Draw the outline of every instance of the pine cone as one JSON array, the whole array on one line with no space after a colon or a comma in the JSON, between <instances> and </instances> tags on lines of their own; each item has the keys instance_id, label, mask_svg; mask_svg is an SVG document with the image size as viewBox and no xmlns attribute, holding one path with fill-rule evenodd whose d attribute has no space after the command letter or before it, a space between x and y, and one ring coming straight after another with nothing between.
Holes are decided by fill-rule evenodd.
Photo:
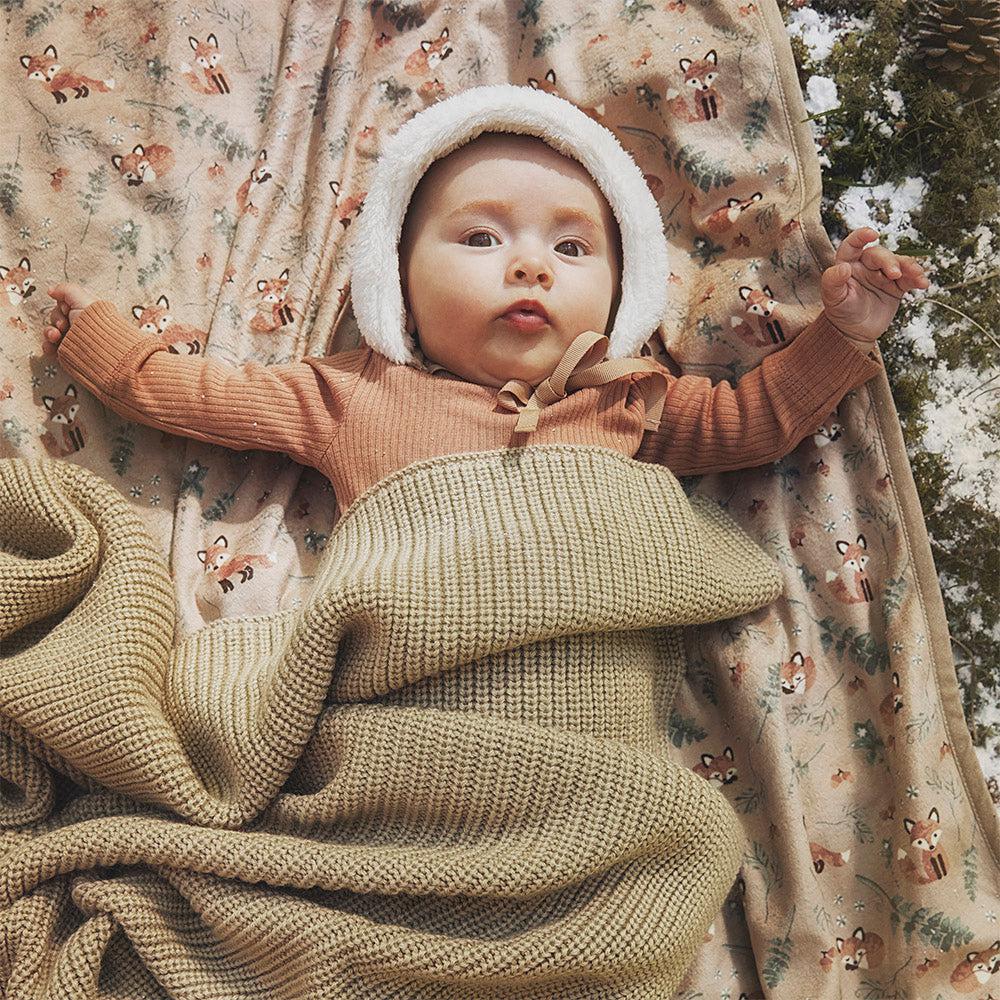
<instances>
[{"instance_id":1,"label":"pine cone","mask_svg":"<svg viewBox=\"0 0 1000 1000\"><path fill-rule=\"evenodd\" d=\"M915 38L916 48L915 59L926 67L929 75L969 97L978 97L990 92L996 93L1000 69L1000 0L924 0L918 19Z\"/></svg>"}]
</instances>

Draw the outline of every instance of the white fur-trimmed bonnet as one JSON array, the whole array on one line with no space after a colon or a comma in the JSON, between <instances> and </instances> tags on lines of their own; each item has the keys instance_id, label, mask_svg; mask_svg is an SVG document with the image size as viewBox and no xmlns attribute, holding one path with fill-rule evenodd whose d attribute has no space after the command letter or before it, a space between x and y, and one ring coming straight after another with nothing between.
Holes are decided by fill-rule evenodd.
<instances>
[{"instance_id":1,"label":"white fur-trimmed bonnet","mask_svg":"<svg viewBox=\"0 0 1000 1000\"><path fill-rule=\"evenodd\" d=\"M637 164L610 131L565 99L532 87L499 84L474 87L438 102L410 118L388 140L377 163L356 226L351 282L352 305L362 339L371 347L396 363L416 364L412 338L407 334L399 265L398 246L406 210L420 179L432 163L484 132L511 132L534 136L585 166L603 193L618 222L622 246L621 296L607 354L608 359L634 356L662 322L667 302L668 254L660 211Z\"/></svg>"}]
</instances>

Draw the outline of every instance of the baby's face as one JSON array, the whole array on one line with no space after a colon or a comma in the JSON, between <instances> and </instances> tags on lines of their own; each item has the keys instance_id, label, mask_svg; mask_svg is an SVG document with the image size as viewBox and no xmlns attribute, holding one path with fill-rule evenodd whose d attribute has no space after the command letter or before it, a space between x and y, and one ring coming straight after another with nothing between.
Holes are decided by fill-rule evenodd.
<instances>
[{"instance_id":1,"label":"baby's face","mask_svg":"<svg viewBox=\"0 0 1000 1000\"><path fill-rule=\"evenodd\" d=\"M617 223L599 188L582 165L531 136L491 134L478 137L432 165L422 178L408 209L400 244L400 266L409 333L417 329L420 348L427 357L468 381L499 387L514 377L534 384L549 375L574 337L587 329L606 334L620 291L620 243ZM545 309L549 321L538 328L520 328L502 316L512 304L521 299L536 299Z\"/></svg>"}]
</instances>

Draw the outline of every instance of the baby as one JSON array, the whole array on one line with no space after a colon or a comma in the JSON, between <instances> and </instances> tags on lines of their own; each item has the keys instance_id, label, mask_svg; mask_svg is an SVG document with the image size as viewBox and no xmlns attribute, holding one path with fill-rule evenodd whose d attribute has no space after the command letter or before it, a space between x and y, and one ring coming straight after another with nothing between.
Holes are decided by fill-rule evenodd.
<instances>
[{"instance_id":1,"label":"baby","mask_svg":"<svg viewBox=\"0 0 1000 1000\"><path fill-rule=\"evenodd\" d=\"M356 349L280 365L227 365L213 358L172 353L157 329L141 330L77 283L60 283L48 290L55 303L46 332L65 368L107 406L130 419L173 433L234 448L282 451L330 478L342 513L366 490L393 471L434 456L536 443L574 443L611 447L637 460L663 463L678 476L750 467L781 458L824 421L844 395L881 369L872 345L889 325L905 292L929 285L918 262L875 244L878 233L865 227L848 235L821 277L822 311L814 321L742 378L736 387L695 375L675 375L651 357L629 357L658 327L660 315L637 316L636 271L657 258L663 223L636 165L608 132L565 101L568 132L578 128L583 151L599 128L624 156L599 183L579 157L566 155L539 135L470 124L471 140L432 138L411 150L419 183L407 187L382 156L360 220L372 210L366 252L386 237L399 259L376 262L385 288L369 289L364 309L354 281L355 310L365 343ZM639 203L633 215L608 202L625 169L640 179L627 195ZM400 318L374 328L372 302L382 307L394 291L402 300ZM633 323L633 343L618 342L619 358L601 360L625 322ZM658 296L667 283L666 271L642 277ZM386 218L399 240L384 236Z\"/></svg>"}]
</instances>

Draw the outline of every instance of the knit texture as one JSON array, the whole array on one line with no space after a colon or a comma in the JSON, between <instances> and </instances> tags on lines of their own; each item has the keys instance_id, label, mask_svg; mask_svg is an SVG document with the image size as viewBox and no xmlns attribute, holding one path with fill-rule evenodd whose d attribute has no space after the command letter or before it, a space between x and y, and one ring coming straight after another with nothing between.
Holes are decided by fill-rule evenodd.
<instances>
[{"instance_id":1,"label":"knit texture","mask_svg":"<svg viewBox=\"0 0 1000 1000\"><path fill-rule=\"evenodd\" d=\"M518 417L496 404L497 388L437 376L411 366L392 363L369 347L282 365L247 363L239 368L211 357L173 354L161 337L143 334L107 301L97 300L80 313L59 345L58 359L75 380L121 416L159 429L232 448L286 452L299 462L319 469L331 482L341 511L381 478L415 461L442 455L532 444L571 443L611 448L640 461L667 465L678 477L752 467L783 458L828 418L845 394L882 370L877 351L852 342L821 315L732 385L700 375L674 375L664 368L668 383L659 431L645 431L643 394L633 382L654 376L639 373L602 386L579 388L543 410L532 435L514 432Z\"/></svg>"},{"instance_id":2,"label":"knit texture","mask_svg":"<svg viewBox=\"0 0 1000 1000\"><path fill-rule=\"evenodd\" d=\"M687 497L670 471L593 446L548 445L447 456L415 463L371 487L346 511L328 540L312 600L299 611L218 622L173 645L174 601L166 565L123 496L93 473L63 461L0 460L0 770L8 781L0 805L0 983L10 997L351 998L664 998L676 987L738 871L743 847L741 825L720 790L665 755L668 716L682 672L682 627L737 616L772 602L783 590L779 567L712 500Z\"/></svg>"}]
</instances>

